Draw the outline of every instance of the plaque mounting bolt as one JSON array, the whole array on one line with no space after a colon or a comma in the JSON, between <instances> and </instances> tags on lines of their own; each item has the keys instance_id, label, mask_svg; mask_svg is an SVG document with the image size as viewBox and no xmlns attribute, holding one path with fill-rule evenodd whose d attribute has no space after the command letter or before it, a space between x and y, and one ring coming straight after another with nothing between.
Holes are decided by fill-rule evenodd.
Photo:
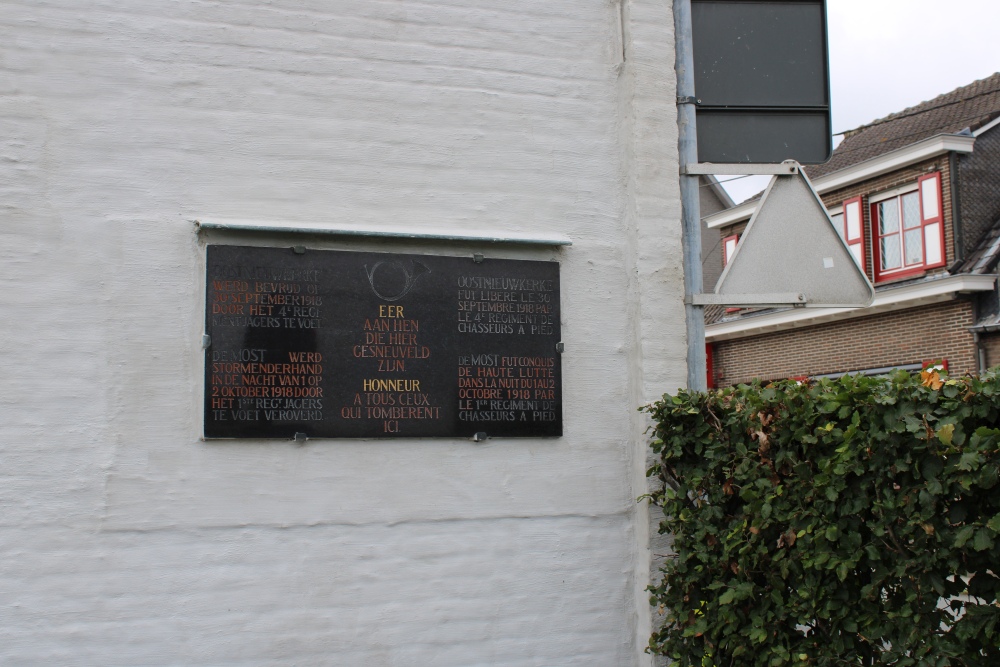
<instances>
[{"instance_id":1,"label":"plaque mounting bolt","mask_svg":"<svg viewBox=\"0 0 1000 667\"><path fill-rule=\"evenodd\" d=\"M300 255L305 254L306 250L305 246L299 245L292 247L293 252Z\"/></svg>"},{"instance_id":2,"label":"plaque mounting bolt","mask_svg":"<svg viewBox=\"0 0 1000 667\"><path fill-rule=\"evenodd\" d=\"M305 445L307 440L308 440L308 436L303 432L295 432L293 439L295 444L301 446Z\"/></svg>"},{"instance_id":3,"label":"plaque mounting bolt","mask_svg":"<svg viewBox=\"0 0 1000 667\"><path fill-rule=\"evenodd\" d=\"M475 432L472 437L472 441L477 443L486 441L488 438L488 434L485 432Z\"/></svg>"},{"instance_id":4,"label":"plaque mounting bolt","mask_svg":"<svg viewBox=\"0 0 1000 667\"><path fill-rule=\"evenodd\" d=\"M475 253L473 256L474 262L478 264L483 263L483 262L485 258L483 254L481 253Z\"/></svg>"},{"instance_id":5,"label":"plaque mounting bolt","mask_svg":"<svg viewBox=\"0 0 1000 667\"><path fill-rule=\"evenodd\" d=\"M555 344L555 349L557 353L563 353L565 349L565 343L560 341Z\"/></svg>"},{"instance_id":6,"label":"plaque mounting bolt","mask_svg":"<svg viewBox=\"0 0 1000 667\"><path fill-rule=\"evenodd\" d=\"M202 339L202 347L205 351L211 346L212 340L210 335L203 334Z\"/></svg>"}]
</instances>

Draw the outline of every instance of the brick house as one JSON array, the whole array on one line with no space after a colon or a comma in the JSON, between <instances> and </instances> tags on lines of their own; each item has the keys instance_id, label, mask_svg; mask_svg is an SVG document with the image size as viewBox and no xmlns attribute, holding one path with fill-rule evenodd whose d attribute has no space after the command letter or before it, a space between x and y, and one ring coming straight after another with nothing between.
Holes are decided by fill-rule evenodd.
<instances>
[{"instance_id":1,"label":"brick house","mask_svg":"<svg viewBox=\"0 0 1000 667\"><path fill-rule=\"evenodd\" d=\"M709 386L724 386L752 380L832 375L854 372L878 373L893 368L918 369L930 362L944 362L951 373L965 373L1000 364L1000 314L995 281L1000 247L1000 73L848 132L827 163L805 169L839 231L876 288L875 302L865 309L822 308L732 309L713 307L706 311L706 337L709 355ZM731 255L758 201L752 200L705 217L707 229L719 231L722 263Z\"/></svg>"}]
</instances>

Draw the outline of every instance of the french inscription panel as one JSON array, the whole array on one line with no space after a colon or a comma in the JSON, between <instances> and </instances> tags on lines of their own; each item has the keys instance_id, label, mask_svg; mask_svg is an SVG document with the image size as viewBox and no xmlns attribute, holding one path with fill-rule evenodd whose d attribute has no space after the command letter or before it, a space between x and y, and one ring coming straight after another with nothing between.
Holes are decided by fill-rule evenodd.
<instances>
[{"instance_id":1,"label":"french inscription panel","mask_svg":"<svg viewBox=\"0 0 1000 667\"><path fill-rule=\"evenodd\" d=\"M292 438L297 432L316 438L467 437L483 432L490 436L519 437L558 436L562 434L561 366L555 343L560 342L559 267L557 262L487 259L479 263L465 257L310 250L298 255L293 249L212 245L207 248L206 330L212 341L206 352L204 433L206 438Z\"/></svg>"}]
</instances>

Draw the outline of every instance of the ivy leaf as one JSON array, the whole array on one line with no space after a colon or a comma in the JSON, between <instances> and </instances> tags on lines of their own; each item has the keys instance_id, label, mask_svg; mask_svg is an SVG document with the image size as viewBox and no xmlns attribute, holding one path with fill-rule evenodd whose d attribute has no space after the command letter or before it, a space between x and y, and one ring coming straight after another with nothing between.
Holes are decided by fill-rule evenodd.
<instances>
[{"instance_id":1,"label":"ivy leaf","mask_svg":"<svg viewBox=\"0 0 1000 667\"><path fill-rule=\"evenodd\" d=\"M912 433L916 433L922 430L923 426L923 422L910 414L903 415L903 422L906 426L906 430Z\"/></svg>"},{"instance_id":2,"label":"ivy leaf","mask_svg":"<svg viewBox=\"0 0 1000 667\"><path fill-rule=\"evenodd\" d=\"M973 548L977 551L983 551L993 547L994 540L987 530L981 529L976 532L973 542Z\"/></svg>"},{"instance_id":3,"label":"ivy leaf","mask_svg":"<svg viewBox=\"0 0 1000 667\"><path fill-rule=\"evenodd\" d=\"M960 460L957 466L958 469L964 471L971 471L977 468L979 463L979 457L978 453L973 451L974 452L966 452L961 455Z\"/></svg>"},{"instance_id":4,"label":"ivy leaf","mask_svg":"<svg viewBox=\"0 0 1000 667\"><path fill-rule=\"evenodd\" d=\"M940 427L936 433L939 440L943 443L948 446L952 445L953 436L955 429L955 424L946 424Z\"/></svg>"},{"instance_id":5,"label":"ivy leaf","mask_svg":"<svg viewBox=\"0 0 1000 667\"><path fill-rule=\"evenodd\" d=\"M936 370L928 369L921 372L922 385L936 391L940 389L944 384L940 377L939 373Z\"/></svg>"},{"instance_id":6,"label":"ivy leaf","mask_svg":"<svg viewBox=\"0 0 1000 667\"><path fill-rule=\"evenodd\" d=\"M931 573L929 577L931 583L935 591L939 595L944 595L945 591L945 583L943 578L939 574L935 573Z\"/></svg>"},{"instance_id":7,"label":"ivy leaf","mask_svg":"<svg viewBox=\"0 0 1000 667\"><path fill-rule=\"evenodd\" d=\"M987 523L987 527L994 531L996 533L1000 533L1000 514L997 514L990 519Z\"/></svg>"},{"instance_id":8,"label":"ivy leaf","mask_svg":"<svg viewBox=\"0 0 1000 667\"><path fill-rule=\"evenodd\" d=\"M960 548L964 546L973 536L975 530L975 526L965 526L956 534L955 541L955 547Z\"/></svg>"},{"instance_id":9,"label":"ivy leaf","mask_svg":"<svg viewBox=\"0 0 1000 667\"><path fill-rule=\"evenodd\" d=\"M730 588L725 591L719 598L719 605L727 605L732 603L734 599L735 595L735 589Z\"/></svg>"}]
</instances>

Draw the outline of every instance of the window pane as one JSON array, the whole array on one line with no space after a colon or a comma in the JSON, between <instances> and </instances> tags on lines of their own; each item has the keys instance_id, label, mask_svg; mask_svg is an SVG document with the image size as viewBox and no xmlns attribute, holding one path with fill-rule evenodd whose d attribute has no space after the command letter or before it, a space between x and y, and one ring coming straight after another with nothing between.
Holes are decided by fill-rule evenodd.
<instances>
[{"instance_id":1,"label":"window pane","mask_svg":"<svg viewBox=\"0 0 1000 667\"><path fill-rule=\"evenodd\" d=\"M862 246L861 243L856 243L849 246L849 248L857 260L859 265L863 264Z\"/></svg>"},{"instance_id":2,"label":"window pane","mask_svg":"<svg viewBox=\"0 0 1000 667\"><path fill-rule=\"evenodd\" d=\"M925 226L924 230L926 242L927 256L926 261L928 265L940 264L943 260L941 238L941 223L934 223Z\"/></svg>"},{"instance_id":3,"label":"window pane","mask_svg":"<svg viewBox=\"0 0 1000 667\"><path fill-rule=\"evenodd\" d=\"M922 232L919 228L910 230L904 232L904 243L905 261L906 265L910 265L922 263L923 258L922 237Z\"/></svg>"},{"instance_id":4,"label":"window pane","mask_svg":"<svg viewBox=\"0 0 1000 667\"><path fill-rule=\"evenodd\" d=\"M899 214L898 199L894 198L878 204L879 220L879 230L880 235L897 232L899 228Z\"/></svg>"},{"instance_id":5,"label":"window pane","mask_svg":"<svg viewBox=\"0 0 1000 667\"><path fill-rule=\"evenodd\" d=\"M916 191L902 196L902 209L903 227L906 229L911 229L920 225L920 208L918 194Z\"/></svg>"},{"instance_id":6,"label":"window pane","mask_svg":"<svg viewBox=\"0 0 1000 667\"><path fill-rule=\"evenodd\" d=\"M834 226L839 235L844 239L843 214L835 214L830 216Z\"/></svg>"},{"instance_id":7,"label":"window pane","mask_svg":"<svg viewBox=\"0 0 1000 667\"><path fill-rule=\"evenodd\" d=\"M861 238L861 208L859 203L855 201L845 207L847 239L854 241Z\"/></svg>"},{"instance_id":8,"label":"window pane","mask_svg":"<svg viewBox=\"0 0 1000 667\"><path fill-rule=\"evenodd\" d=\"M921 183L921 196L923 207L924 219L933 219L939 217L938 196L938 191L939 177L924 179Z\"/></svg>"},{"instance_id":9,"label":"window pane","mask_svg":"<svg viewBox=\"0 0 1000 667\"><path fill-rule=\"evenodd\" d=\"M901 265L901 255L898 235L893 235L880 239L880 249L882 268L884 270L899 268Z\"/></svg>"}]
</instances>

